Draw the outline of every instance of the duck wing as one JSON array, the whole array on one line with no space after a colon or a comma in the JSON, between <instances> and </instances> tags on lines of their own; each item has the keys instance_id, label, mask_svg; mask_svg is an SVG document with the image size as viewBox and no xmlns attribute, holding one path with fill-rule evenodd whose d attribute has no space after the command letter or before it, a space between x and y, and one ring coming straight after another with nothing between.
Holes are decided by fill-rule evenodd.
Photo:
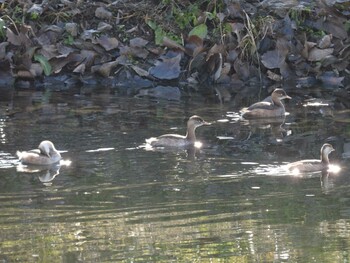
<instances>
[{"instance_id":1,"label":"duck wing","mask_svg":"<svg viewBox=\"0 0 350 263\"><path fill-rule=\"evenodd\" d=\"M263 101L255 103L250 106L249 106L247 110L263 109L270 110L274 109L276 106L272 103L268 101Z\"/></svg>"}]
</instances>

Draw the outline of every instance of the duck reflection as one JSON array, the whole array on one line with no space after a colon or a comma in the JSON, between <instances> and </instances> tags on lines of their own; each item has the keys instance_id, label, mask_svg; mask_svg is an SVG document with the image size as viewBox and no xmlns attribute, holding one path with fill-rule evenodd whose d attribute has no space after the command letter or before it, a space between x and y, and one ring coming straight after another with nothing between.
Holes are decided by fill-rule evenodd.
<instances>
[{"instance_id":1,"label":"duck reflection","mask_svg":"<svg viewBox=\"0 0 350 263\"><path fill-rule=\"evenodd\" d=\"M290 135L292 131L285 128L284 129L285 121L285 116L281 116L281 117L270 118L258 119L242 120L243 125L248 125L250 128L251 132L250 136L253 133L261 133L261 130L269 130L271 131L270 142L273 143L277 143L282 142L283 138Z\"/></svg>"},{"instance_id":2,"label":"duck reflection","mask_svg":"<svg viewBox=\"0 0 350 263\"><path fill-rule=\"evenodd\" d=\"M334 178L332 176L333 174L328 171L323 171L320 177L321 186L322 190L325 194L329 194L330 192L334 187Z\"/></svg>"},{"instance_id":3,"label":"duck reflection","mask_svg":"<svg viewBox=\"0 0 350 263\"><path fill-rule=\"evenodd\" d=\"M52 181L56 178L57 175L59 175L61 167L64 166L70 166L71 162L72 161L66 160L62 160L58 163L57 163L49 165L26 165L21 163L16 167L16 171L22 173L35 174L37 175L39 180L45 185L50 185Z\"/></svg>"},{"instance_id":4,"label":"duck reflection","mask_svg":"<svg viewBox=\"0 0 350 263\"><path fill-rule=\"evenodd\" d=\"M143 148L147 151L159 152L164 153L182 154L186 154L186 159L191 160L195 160L197 155L199 154L201 149L203 145L201 141L197 141L193 144L195 145L190 145L186 147L153 147L151 146L147 143L143 145L139 146L139 148Z\"/></svg>"}]
</instances>

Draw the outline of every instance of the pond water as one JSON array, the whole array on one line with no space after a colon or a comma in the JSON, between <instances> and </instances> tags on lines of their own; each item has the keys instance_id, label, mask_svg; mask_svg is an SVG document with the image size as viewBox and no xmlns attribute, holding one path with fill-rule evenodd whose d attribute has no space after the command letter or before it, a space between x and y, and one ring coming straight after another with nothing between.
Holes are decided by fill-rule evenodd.
<instances>
[{"instance_id":1,"label":"pond water","mask_svg":"<svg viewBox=\"0 0 350 263\"><path fill-rule=\"evenodd\" d=\"M285 103L290 114L283 120L262 123L242 122L237 117L239 107L238 100L223 104L208 100L197 94L177 101L158 100L150 98L125 96L108 89L95 89L90 90L74 89L68 91L4 91L0 103L0 262L268 262L350 262L350 203L349 148L350 112L334 110L331 96L321 90L315 92L315 99L291 92L292 100ZM213 125L197 128L197 136L204 144L198 151L148 151L141 147L146 138L170 132L184 134L187 118L196 113ZM336 150L330 154L330 160L342 167L338 174L322 174L318 173L295 176L283 173L277 168L288 162L319 157L320 148L325 141L331 143ZM33 149L44 139L52 140L64 159L72 163L45 170L18 165L15 151Z\"/></svg>"}]
</instances>

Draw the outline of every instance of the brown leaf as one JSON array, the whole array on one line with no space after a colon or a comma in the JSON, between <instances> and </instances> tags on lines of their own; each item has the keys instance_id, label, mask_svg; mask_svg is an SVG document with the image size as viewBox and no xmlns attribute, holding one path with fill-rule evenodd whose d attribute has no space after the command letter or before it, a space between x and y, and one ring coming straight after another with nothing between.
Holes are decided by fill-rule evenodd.
<instances>
[{"instance_id":1,"label":"brown leaf","mask_svg":"<svg viewBox=\"0 0 350 263\"><path fill-rule=\"evenodd\" d=\"M97 29L98 31L103 32L110 30L113 28L112 25L109 24L104 22L99 22Z\"/></svg>"},{"instance_id":2,"label":"brown leaf","mask_svg":"<svg viewBox=\"0 0 350 263\"><path fill-rule=\"evenodd\" d=\"M309 51L308 58L309 61L319 61L332 54L334 49L333 48L321 49L314 47Z\"/></svg>"},{"instance_id":3,"label":"brown leaf","mask_svg":"<svg viewBox=\"0 0 350 263\"><path fill-rule=\"evenodd\" d=\"M131 67L139 76L144 77L149 77L149 72L137 66L133 65Z\"/></svg>"},{"instance_id":4,"label":"brown leaf","mask_svg":"<svg viewBox=\"0 0 350 263\"><path fill-rule=\"evenodd\" d=\"M279 68L281 64L281 63L285 61L285 54L283 54L277 50L275 49L276 50L268 51L262 55L261 60L264 66L269 69Z\"/></svg>"},{"instance_id":5,"label":"brown leaf","mask_svg":"<svg viewBox=\"0 0 350 263\"><path fill-rule=\"evenodd\" d=\"M335 86L340 87L338 86L343 86L342 80L343 82L344 78L344 77L333 76L332 74L327 74L327 72L317 78L322 81L322 83L328 86Z\"/></svg>"},{"instance_id":6,"label":"brown leaf","mask_svg":"<svg viewBox=\"0 0 350 263\"><path fill-rule=\"evenodd\" d=\"M163 42L162 44L166 47L170 48L171 49L178 49L183 51L184 52L185 52L185 48L181 45L174 41L166 37L163 38Z\"/></svg>"},{"instance_id":7,"label":"brown leaf","mask_svg":"<svg viewBox=\"0 0 350 263\"><path fill-rule=\"evenodd\" d=\"M28 70L20 70L17 72L17 76L18 78L29 79L34 79L34 77L32 73Z\"/></svg>"},{"instance_id":8,"label":"brown leaf","mask_svg":"<svg viewBox=\"0 0 350 263\"><path fill-rule=\"evenodd\" d=\"M92 73L98 72L100 74L104 77L109 77L111 71L114 67L118 65L118 63L117 61L113 61L111 62L105 63L101 65L93 66L91 69Z\"/></svg>"},{"instance_id":9,"label":"brown leaf","mask_svg":"<svg viewBox=\"0 0 350 263\"><path fill-rule=\"evenodd\" d=\"M331 43L332 39L332 34L327 35L323 36L321 40L319 41L318 46L321 49L329 48L331 46L332 42Z\"/></svg>"},{"instance_id":10,"label":"brown leaf","mask_svg":"<svg viewBox=\"0 0 350 263\"><path fill-rule=\"evenodd\" d=\"M178 78L181 72L180 63L180 61L182 56L183 55L179 54L175 56L170 58L164 57L163 56L162 61L156 61L155 66L150 68L149 73L153 76L159 79L165 79L167 80L174 79Z\"/></svg>"},{"instance_id":11,"label":"brown leaf","mask_svg":"<svg viewBox=\"0 0 350 263\"><path fill-rule=\"evenodd\" d=\"M29 70L31 74L35 77L37 77L42 76L43 72L43 68L41 67L40 63L32 63L30 68Z\"/></svg>"},{"instance_id":12,"label":"brown leaf","mask_svg":"<svg viewBox=\"0 0 350 263\"><path fill-rule=\"evenodd\" d=\"M142 47L142 48L146 46L147 45L149 41L146 40L142 38L138 37L131 39L130 42L130 46L133 47Z\"/></svg>"},{"instance_id":13,"label":"brown leaf","mask_svg":"<svg viewBox=\"0 0 350 263\"><path fill-rule=\"evenodd\" d=\"M0 59L4 59L6 56L6 48L9 44L9 42L4 42L0 43Z\"/></svg>"},{"instance_id":14,"label":"brown leaf","mask_svg":"<svg viewBox=\"0 0 350 263\"><path fill-rule=\"evenodd\" d=\"M187 40L185 46L186 54L187 54L194 57L199 54L199 53L203 51L204 47L203 46L203 39L195 35L191 35Z\"/></svg>"},{"instance_id":15,"label":"brown leaf","mask_svg":"<svg viewBox=\"0 0 350 263\"><path fill-rule=\"evenodd\" d=\"M269 70L268 69L267 74L268 78L274 81L278 82L282 81L282 77L279 75Z\"/></svg>"},{"instance_id":16,"label":"brown leaf","mask_svg":"<svg viewBox=\"0 0 350 263\"><path fill-rule=\"evenodd\" d=\"M74 52L74 49L70 47L63 45L59 43L59 44L56 45L57 49L57 50L60 55L56 56L59 57L66 57L70 54Z\"/></svg>"},{"instance_id":17,"label":"brown leaf","mask_svg":"<svg viewBox=\"0 0 350 263\"><path fill-rule=\"evenodd\" d=\"M109 51L114 49L118 47L119 43L119 41L117 39L113 37L111 38L107 36L103 35L96 41L107 51Z\"/></svg>"},{"instance_id":18,"label":"brown leaf","mask_svg":"<svg viewBox=\"0 0 350 263\"><path fill-rule=\"evenodd\" d=\"M20 46L22 44L21 41L20 37L13 32L10 28L7 28L6 35L8 42L9 42L14 45L16 46Z\"/></svg>"},{"instance_id":19,"label":"brown leaf","mask_svg":"<svg viewBox=\"0 0 350 263\"><path fill-rule=\"evenodd\" d=\"M248 80L250 75L249 63L241 61L240 59L236 59L234 63L234 67L235 71L239 77L240 79L244 80Z\"/></svg>"},{"instance_id":20,"label":"brown leaf","mask_svg":"<svg viewBox=\"0 0 350 263\"><path fill-rule=\"evenodd\" d=\"M212 46L208 52L207 57L207 61L212 55L216 54L220 54L218 53L224 54L226 50L225 51L225 46L223 45L214 44L216 45Z\"/></svg>"},{"instance_id":21,"label":"brown leaf","mask_svg":"<svg viewBox=\"0 0 350 263\"><path fill-rule=\"evenodd\" d=\"M54 45L44 45L39 51L38 53L44 56L45 57L49 60L54 57L57 57L58 53L57 52L56 46Z\"/></svg>"},{"instance_id":22,"label":"brown leaf","mask_svg":"<svg viewBox=\"0 0 350 263\"><path fill-rule=\"evenodd\" d=\"M121 46L119 47L120 51L120 54L124 56L131 56L146 59L149 53L148 50L145 49L140 47L133 47L125 46Z\"/></svg>"},{"instance_id":23,"label":"brown leaf","mask_svg":"<svg viewBox=\"0 0 350 263\"><path fill-rule=\"evenodd\" d=\"M109 11L107 10L103 7L98 7L95 11L95 15L97 18L104 19L108 19L112 17L114 15Z\"/></svg>"},{"instance_id":24,"label":"brown leaf","mask_svg":"<svg viewBox=\"0 0 350 263\"><path fill-rule=\"evenodd\" d=\"M83 63L79 64L73 71L75 73L77 73L84 74L86 69L86 65Z\"/></svg>"}]
</instances>

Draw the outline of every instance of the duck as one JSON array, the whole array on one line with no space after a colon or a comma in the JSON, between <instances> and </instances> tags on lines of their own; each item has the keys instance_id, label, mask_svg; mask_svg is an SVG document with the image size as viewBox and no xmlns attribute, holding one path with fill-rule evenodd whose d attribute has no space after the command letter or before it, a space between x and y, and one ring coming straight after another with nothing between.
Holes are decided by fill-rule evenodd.
<instances>
[{"instance_id":1,"label":"duck","mask_svg":"<svg viewBox=\"0 0 350 263\"><path fill-rule=\"evenodd\" d=\"M22 164L43 165L50 165L58 162L62 159L60 154L56 149L54 145L51 141L45 140L39 144L38 149L35 149L27 151L17 151L17 155Z\"/></svg>"},{"instance_id":2,"label":"duck","mask_svg":"<svg viewBox=\"0 0 350 263\"><path fill-rule=\"evenodd\" d=\"M291 97L287 95L285 91L283 89L277 88L272 92L271 96L267 97L263 101L252 104L252 105L245 109L242 109L242 117L246 119L265 118L269 118L285 116L285 108L282 102L283 99L291 99Z\"/></svg>"},{"instance_id":3,"label":"duck","mask_svg":"<svg viewBox=\"0 0 350 263\"><path fill-rule=\"evenodd\" d=\"M296 173L314 172L326 170L328 169L330 164L328 155L333 151L335 151L335 150L331 144L327 143L326 143L321 147L320 154L321 152L320 159L315 159L301 160L299 161L290 163L286 165L287 170L291 172Z\"/></svg>"},{"instance_id":4,"label":"duck","mask_svg":"<svg viewBox=\"0 0 350 263\"><path fill-rule=\"evenodd\" d=\"M194 115L188 119L187 124L187 132L185 136L177 134L165 134L158 137L154 137L147 139L146 138L146 143L151 146L154 147L183 147L194 146L196 142L196 137L195 132L196 128L197 128L204 125L209 125L211 124L203 120L200 116Z\"/></svg>"}]
</instances>

